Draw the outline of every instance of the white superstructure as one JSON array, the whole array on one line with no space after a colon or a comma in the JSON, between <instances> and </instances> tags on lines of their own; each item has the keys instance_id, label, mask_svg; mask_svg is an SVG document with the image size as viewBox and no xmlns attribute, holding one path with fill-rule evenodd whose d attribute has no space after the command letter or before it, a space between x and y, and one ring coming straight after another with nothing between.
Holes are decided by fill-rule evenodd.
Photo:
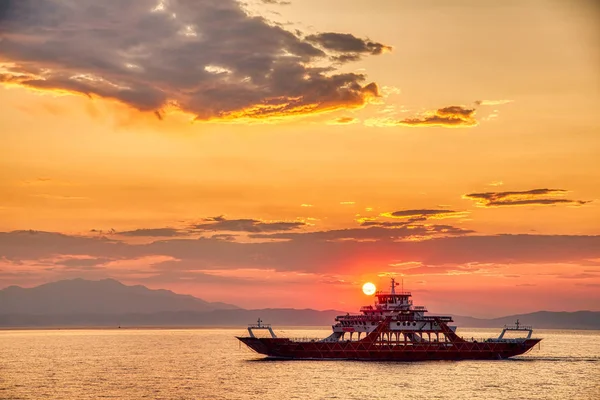
<instances>
[{"instance_id":1,"label":"white superstructure","mask_svg":"<svg viewBox=\"0 0 600 400\"><path fill-rule=\"evenodd\" d=\"M360 307L360 314L348 314L335 317L336 324L332 326L333 334L326 340L331 341L344 340L347 334L350 340L357 339L373 331L386 317L390 317L389 327L391 331L417 332L424 331L441 331L437 321L452 322L452 318L448 316L425 316L427 309L423 306L414 306L412 301L410 292L396 291L397 282L392 277L390 292L376 291L374 305ZM359 336L354 339L354 335Z\"/></svg>"}]
</instances>

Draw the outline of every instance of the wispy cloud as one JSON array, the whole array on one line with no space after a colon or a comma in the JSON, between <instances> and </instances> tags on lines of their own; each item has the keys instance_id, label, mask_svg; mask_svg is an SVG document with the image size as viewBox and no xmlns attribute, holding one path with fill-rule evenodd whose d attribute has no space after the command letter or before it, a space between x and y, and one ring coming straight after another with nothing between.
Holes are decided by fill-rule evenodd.
<instances>
[{"instance_id":1,"label":"wispy cloud","mask_svg":"<svg viewBox=\"0 0 600 400\"><path fill-rule=\"evenodd\" d=\"M286 231L298 229L306 225L306 223L301 221L264 221L253 219L227 219L221 216L217 217L209 218L204 223L194 224L191 228L192 230L201 231L214 231L237 232L248 232L252 233L267 232L273 232Z\"/></svg>"},{"instance_id":2,"label":"wispy cloud","mask_svg":"<svg viewBox=\"0 0 600 400\"><path fill-rule=\"evenodd\" d=\"M265 4L276 5L290 5L291 3L291 1L279 0L260 0L261 2Z\"/></svg>"},{"instance_id":3,"label":"wispy cloud","mask_svg":"<svg viewBox=\"0 0 600 400\"><path fill-rule=\"evenodd\" d=\"M485 106L502 105L507 104L513 102L513 100L479 100L475 102L475 104Z\"/></svg>"},{"instance_id":4,"label":"wispy cloud","mask_svg":"<svg viewBox=\"0 0 600 400\"><path fill-rule=\"evenodd\" d=\"M171 228L151 228L147 229L139 229L128 231L116 232L116 234L124 236L137 237L169 237L184 236L189 234L177 229Z\"/></svg>"},{"instance_id":5,"label":"wispy cloud","mask_svg":"<svg viewBox=\"0 0 600 400\"><path fill-rule=\"evenodd\" d=\"M479 123L474 118L477 109L463 106L449 106L429 112L417 117L404 119L397 122L397 125L416 127L430 126L453 127L470 127L475 126Z\"/></svg>"},{"instance_id":6,"label":"wispy cloud","mask_svg":"<svg viewBox=\"0 0 600 400\"><path fill-rule=\"evenodd\" d=\"M563 198L569 191L561 189L532 189L534 190L520 191L488 192L465 194L463 198L476 201L478 207L524 206L531 205L546 205L565 204L581 206L590 201L579 200L575 200Z\"/></svg>"},{"instance_id":7,"label":"wispy cloud","mask_svg":"<svg viewBox=\"0 0 600 400\"><path fill-rule=\"evenodd\" d=\"M411 209L409 210L402 210L393 212L389 212L380 214L381 216L389 218L399 218L414 219L416 218L427 219L429 218L434 219L455 218L464 216L467 212L442 209Z\"/></svg>"},{"instance_id":8,"label":"wispy cloud","mask_svg":"<svg viewBox=\"0 0 600 400\"><path fill-rule=\"evenodd\" d=\"M366 228L356 228L311 232L287 232L268 234L254 234L250 237L257 239L282 239L301 242L312 241L387 241L410 240L426 240L441 236L465 235L474 233L474 231L446 225L419 225L400 224L396 225L387 225L370 226L365 224Z\"/></svg>"},{"instance_id":9,"label":"wispy cloud","mask_svg":"<svg viewBox=\"0 0 600 400\"><path fill-rule=\"evenodd\" d=\"M392 47L377 42L373 42L369 40L359 38L351 34L345 33L340 33L329 32L306 36L307 41L317 45L326 50L332 51L338 54L331 57L336 61L345 62L360 60L362 54L379 55L383 53L392 51Z\"/></svg>"},{"instance_id":10,"label":"wispy cloud","mask_svg":"<svg viewBox=\"0 0 600 400\"><path fill-rule=\"evenodd\" d=\"M358 123L360 121L356 118L352 117L341 117L334 120L333 120L326 122L330 125L346 125Z\"/></svg>"}]
</instances>

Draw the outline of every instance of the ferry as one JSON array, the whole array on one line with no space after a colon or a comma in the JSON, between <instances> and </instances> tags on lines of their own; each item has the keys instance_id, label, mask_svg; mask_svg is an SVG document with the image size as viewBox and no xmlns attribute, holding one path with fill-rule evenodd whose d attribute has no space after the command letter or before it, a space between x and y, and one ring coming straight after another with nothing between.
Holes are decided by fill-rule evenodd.
<instances>
[{"instance_id":1,"label":"ferry","mask_svg":"<svg viewBox=\"0 0 600 400\"><path fill-rule=\"evenodd\" d=\"M524 326L517 320L515 326L505 326L498 337L485 339L463 338L456 334L456 326L452 326L453 319L449 316L428 316L426 307L413 305L410 292L396 290L398 285L392 277L390 291L376 291L374 305L360 307L360 314L347 314L336 317L331 336L320 339L298 339L277 337L270 324L264 324L260 318L256 324L247 325L248 336L236 337L243 343L256 352L277 359L334 359L357 360L398 361L453 360L500 360L526 353L543 339L532 337L533 330L531 326ZM256 331L268 331L268 336L257 336Z\"/></svg>"}]
</instances>

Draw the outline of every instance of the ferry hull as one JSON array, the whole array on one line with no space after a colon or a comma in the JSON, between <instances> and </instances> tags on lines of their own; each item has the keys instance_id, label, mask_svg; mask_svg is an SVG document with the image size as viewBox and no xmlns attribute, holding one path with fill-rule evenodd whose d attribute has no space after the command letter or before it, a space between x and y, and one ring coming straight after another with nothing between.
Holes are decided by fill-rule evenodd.
<instances>
[{"instance_id":1,"label":"ferry hull","mask_svg":"<svg viewBox=\"0 0 600 400\"><path fill-rule=\"evenodd\" d=\"M288 339L278 338L265 338L237 337L240 341L256 352L272 358L289 359L337 359L387 361L415 361L438 360L493 360L504 359L526 353L542 339L530 339L520 342L475 342L447 343L416 343L407 345L397 344L370 343L366 341L322 342L296 342Z\"/></svg>"}]
</instances>

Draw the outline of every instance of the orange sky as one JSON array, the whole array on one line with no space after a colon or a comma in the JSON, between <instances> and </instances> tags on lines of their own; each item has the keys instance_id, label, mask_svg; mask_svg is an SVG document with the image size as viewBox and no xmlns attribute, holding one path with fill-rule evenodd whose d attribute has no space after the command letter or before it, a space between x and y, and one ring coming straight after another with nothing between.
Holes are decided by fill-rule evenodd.
<instances>
[{"instance_id":1,"label":"orange sky","mask_svg":"<svg viewBox=\"0 0 600 400\"><path fill-rule=\"evenodd\" d=\"M0 286L31 286L64 278L111 278L249 307L286 307L351 310L368 301L359 288L366 279L385 286L389 273L401 277L419 302L436 311L486 316L525 311L600 309L600 118L600 8L593 0L559 1L390 1L293 0L287 5L254 0L243 6L232 0L189 2L141 0L123 8L114 3L10 1L0 4Z\"/></svg>"}]
</instances>

